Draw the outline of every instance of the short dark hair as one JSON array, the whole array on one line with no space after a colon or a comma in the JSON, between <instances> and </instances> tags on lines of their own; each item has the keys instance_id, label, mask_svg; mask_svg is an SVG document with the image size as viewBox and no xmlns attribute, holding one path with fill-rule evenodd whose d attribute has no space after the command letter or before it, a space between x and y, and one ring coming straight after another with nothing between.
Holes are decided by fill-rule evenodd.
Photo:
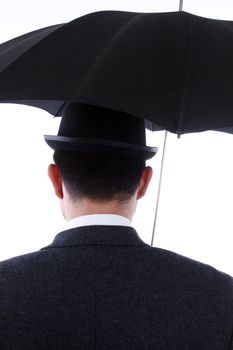
<instances>
[{"instance_id":1,"label":"short dark hair","mask_svg":"<svg viewBox=\"0 0 233 350\"><path fill-rule=\"evenodd\" d=\"M144 159L125 156L102 154L98 154L86 152L80 152L60 150L56 150L54 153L54 161L60 172L64 183L69 194L74 201L78 198L88 198L97 201L101 201L116 200L120 202L129 200L136 190L145 167L145 161Z\"/></svg>"}]
</instances>

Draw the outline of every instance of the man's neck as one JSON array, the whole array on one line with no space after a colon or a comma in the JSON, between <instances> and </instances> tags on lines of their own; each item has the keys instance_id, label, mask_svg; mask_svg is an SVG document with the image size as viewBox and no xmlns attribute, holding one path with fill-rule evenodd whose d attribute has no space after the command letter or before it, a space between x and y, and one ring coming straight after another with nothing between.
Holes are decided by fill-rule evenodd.
<instances>
[{"instance_id":1,"label":"man's neck","mask_svg":"<svg viewBox=\"0 0 233 350\"><path fill-rule=\"evenodd\" d=\"M87 199L83 199L75 202L68 199L63 207L63 213L67 221L71 220L78 217L86 215L101 214L111 214L120 215L125 217L132 221L133 216L135 211L135 206L134 201L121 202L115 201L102 202L92 201Z\"/></svg>"}]
</instances>

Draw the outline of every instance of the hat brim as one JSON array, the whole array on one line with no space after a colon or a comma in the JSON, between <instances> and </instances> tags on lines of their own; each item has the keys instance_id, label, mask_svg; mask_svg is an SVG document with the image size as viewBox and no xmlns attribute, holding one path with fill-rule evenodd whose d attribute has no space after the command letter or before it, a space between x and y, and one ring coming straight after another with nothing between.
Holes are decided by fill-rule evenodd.
<instances>
[{"instance_id":1,"label":"hat brim","mask_svg":"<svg viewBox=\"0 0 233 350\"><path fill-rule=\"evenodd\" d=\"M54 150L62 149L65 150L85 152L95 152L109 154L113 154L129 156L139 158L143 158L147 160L153 157L157 153L158 149L157 147L153 147L143 146L121 142L104 139L86 138L74 138L62 136L44 135L45 140L50 147Z\"/></svg>"}]
</instances>

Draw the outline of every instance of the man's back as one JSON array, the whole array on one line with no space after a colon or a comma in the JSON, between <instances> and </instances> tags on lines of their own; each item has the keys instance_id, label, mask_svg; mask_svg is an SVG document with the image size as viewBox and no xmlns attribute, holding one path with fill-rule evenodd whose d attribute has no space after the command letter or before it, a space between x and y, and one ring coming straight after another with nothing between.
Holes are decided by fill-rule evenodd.
<instances>
[{"instance_id":1,"label":"man's back","mask_svg":"<svg viewBox=\"0 0 233 350\"><path fill-rule=\"evenodd\" d=\"M233 279L208 266L161 249L153 248L143 243L131 227L103 226L91 226L73 229L60 233L51 245L35 253L11 259L0 264L0 349L7 349L119 349L154 349L225 350L233 349L232 341L233 319Z\"/></svg>"}]
</instances>

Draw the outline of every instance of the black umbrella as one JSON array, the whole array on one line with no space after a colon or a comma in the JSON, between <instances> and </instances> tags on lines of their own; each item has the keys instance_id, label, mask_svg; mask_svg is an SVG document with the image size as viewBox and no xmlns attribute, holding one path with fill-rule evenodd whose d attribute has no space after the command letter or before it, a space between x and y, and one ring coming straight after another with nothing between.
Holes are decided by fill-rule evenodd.
<instances>
[{"instance_id":1,"label":"black umbrella","mask_svg":"<svg viewBox=\"0 0 233 350\"><path fill-rule=\"evenodd\" d=\"M0 45L0 102L12 102L35 106L46 110L56 116L61 115L66 102L73 101L107 107L144 117L147 121L147 127L152 130L164 129L179 134L207 130L233 131L233 75L231 67L233 56L233 22L208 19L182 12L162 13L137 13L110 11L105 11L87 15L66 24L61 24L41 29L17 38ZM183 6L180 0L180 11Z\"/></svg>"},{"instance_id":2,"label":"black umbrella","mask_svg":"<svg viewBox=\"0 0 233 350\"><path fill-rule=\"evenodd\" d=\"M103 11L87 15L65 24L56 25L27 34L0 45L0 102L16 102L40 107L55 115L60 115L66 101L72 101L108 107L141 116L152 122L147 125L151 130L164 129L179 134L214 129L218 129L232 131L233 123L233 22L208 19L183 12L159 13L140 13L109 11Z\"/></svg>"}]
</instances>

